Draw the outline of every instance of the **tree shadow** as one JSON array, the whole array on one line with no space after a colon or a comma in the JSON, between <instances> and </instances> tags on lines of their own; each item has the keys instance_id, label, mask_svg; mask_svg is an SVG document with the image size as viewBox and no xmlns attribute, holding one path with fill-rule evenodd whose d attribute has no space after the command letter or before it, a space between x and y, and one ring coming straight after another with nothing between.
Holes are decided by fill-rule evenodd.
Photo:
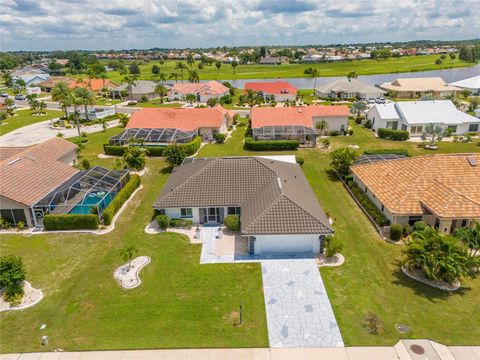
<instances>
[{"instance_id":1,"label":"tree shadow","mask_svg":"<svg viewBox=\"0 0 480 360\"><path fill-rule=\"evenodd\" d=\"M168 166L161 168L159 171L160 174L165 175L169 174L173 171L173 167L171 166Z\"/></svg>"},{"instance_id":2,"label":"tree shadow","mask_svg":"<svg viewBox=\"0 0 480 360\"><path fill-rule=\"evenodd\" d=\"M327 176L328 180L332 182L340 182L340 180L336 173L331 169L325 169L324 172Z\"/></svg>"}]
</instances>

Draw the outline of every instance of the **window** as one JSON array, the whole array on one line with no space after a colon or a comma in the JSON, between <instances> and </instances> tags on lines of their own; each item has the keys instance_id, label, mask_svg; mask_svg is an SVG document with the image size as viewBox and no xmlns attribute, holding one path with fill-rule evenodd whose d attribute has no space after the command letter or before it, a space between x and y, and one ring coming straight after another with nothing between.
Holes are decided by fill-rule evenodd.
<instances>
[{"instance_id":1,"label":"window","mask_svg":"<svg viewBox=\"0 0 480 360\"><path fill-rule=\"evenodd\" d=\"M159 209L157 210L159 215L165 215L166 214L165 209Z\"/></svg>"},{"instance_id":2,"label":"window","mask_svg":"<svg viewBox=\"0 0 480 360\"><path fill-rule=\"evenodd\" d=\"M386 124L386 128L388 129L397 130L398 128L398 121L387 121Z\"/></svg>"},{"instance_id":3,"label":"window","mask_svg":"<svg viewBox=\"0 0 480 360\"><path fill-rule=\"evenodd\" d=\"M240 215L241 211L241 208L239 207L228 207L227 210L227 214L230 215Z\"/></svg>"},{"instance_id":4,"label":"window","mask_svg":"<svg viewBox=\"0 0 480 360\"><path fill-rule=\"evenodd\" d=\"M457 125L448 125L448 130L452 133L456 133L457 131Z\"/></svg>"},{"instance_id":5,"label":"window","mask_svg":"<svg viewBox=\"0 0 480 360\"><path fill-rule=\"evenodd\" d=\"M343 132L345 131L345 126L343 123L340 128L340 131Z\"/></svg>"},{"instance_id":6,"label":"window","mask_svg":"<svg viewBox=\"0 0 480 360\"><path fill-rule=\"evenodd\" d=\"M403 124L402 125L402 130L405 130L403 131L407 130L407 126Z\"/></svg>"},{"instance_id":7,"label":"window","mask_svg":"<svg viewBox=\"0 0 480 360\"><path fill-rule=\"evenodd\" d=\"M384 212L384 205L382 203L381 211Z\"/></svg>"},{"instance_id":8,"label":"window","mask_svg":"<svg viewBox=\"0 0 480 360\"><path fill-rule=\"evenodd\" d=\"M479 128L479 124L471 124L470 123L468 132L478 132Z\"/></svg>"},{"instance_id":9,"label":"window","mask_svg":"<svg viewBox=\"0 0 480 360\"><path fill-rule=\"evenodd\" d=\"M423 131L423 126L411 126L410 131L411 134L421 134Z\"/></svg>"},{"instance_id":10,"label":"window","mask_svg":"<svg viewBox=\"0 0 480 360\"><path fill-rule=\"evenodd\" d=\"M418 221L422 221L422 216L409 216L408 224L411 226L412 226Z\"/></svg>"},{"instance_id":11,"label":"window","mask_svg":"<svg viewBox=\"0 0 480 360\"><path fill-rule=\"evenodd\" d=\"M181 216L182 218L187 217L193 217L192 212L192 208L181 208L180 211L181 212Z\"/></svg>"}]
</instances>

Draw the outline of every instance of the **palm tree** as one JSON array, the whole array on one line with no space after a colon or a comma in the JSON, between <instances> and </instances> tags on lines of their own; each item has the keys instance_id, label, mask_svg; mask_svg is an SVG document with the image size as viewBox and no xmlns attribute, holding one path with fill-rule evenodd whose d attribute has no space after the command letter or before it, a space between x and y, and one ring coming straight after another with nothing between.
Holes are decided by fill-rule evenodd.
<instances>
[{"instance_id":1,"label":"palm tree","mask_svg":"<svg viewBox=\"0 0 480 360\"><path fill-rule=\"evenodd\" d=\"M469 103L469 111L475 111L480 104L480 97L478 96L471 96L467 99Z\"/></svg>"},{"instance_id":2,"label":"palm tree","mask_svg":"<svg viewBox=\"0 0 480 360\"><path fill-rule=\"evenodd\" d=\"M136 81L137 79L135 75L126 75L125 77L124 75L123 81L128 84L127 85L130 99L131 101L133 97L133 86L137 85L136 84Z\"/></svg>"},{"instance_id":3,"label":"palm tree","mask_svg":"<svg viewBox=\"0 0 480 360\"><path fill-rule=\"evenodd\" d=\"M69 117L68 116L67 107L64 103L67 98L68 100L69 94L70 96L71 91L67 83L65 82L59 82L54 85L54 86L52 90L52 100L57 101L59 102L62 108L62 109L65 113L65 118Z\"/></svg>"},{"instance_id":4,"label":"palm tree","mask_svg":"<svg viewBox=\"0 0 480 360\"><path fill-rule=\"evenodd\" d=\"M319 130L321 136L322 134L323 136L324 130L325 132L328 128L328 123L327 121L322 119L316 125L316 129Z\"/></svg>"},{"instance_id":5,"label":"palm tree","mask_svg":"<svg viewBox=\"0 0 480 360\"><path fill-rule=\"evenodd\" d=\"M184 77L183 79L183 71L187 69L186 65L182 62L180 61L176 63L175 70L179 70L180 72L180 76L183 82Z\"/></svg>"},{"instance_id":6,"label":"palm tree","mask_svg":"<svg viewBox=\"0 0 480 360\"><path fill-rule=\"evenodd\" d=\"M160 103L163 103L163 98L167 93L168 90L167 89L163 84L157 84L155 88L155 93L159 95L160 97Z\"/></svg>"},{"instance_id":7,"label":"palm tree","mask_svg":"<svg viewBox=\"0 0 480 360\"><path fill-rule=\"evenodd\" d=\"M72 106L74 109L74 114L77 130L78 131L79 143L81 142L81 135L80 128L79 113L78 111L79 107L83 105L82 99L81 99L73 92L71 92L66 100L64 100L66 104L69 104L66 106Z\"/></svg>"},{"instance_id":8,"label":"palm tree","mask_svg":"<svg viewBox=\"0 0 480 360\"><path fill-rule=\"evenodd\" d=\"M185 100L190 103L191 106L195 100L196 101L197 98L195 94L188 94L185 96Z\"/></svg>"},{"instance_id":9,"label":"palm tree","mask_svg":"<svg viewBox=\"0 0 480 360\"><path fill-rule=\"evenodd\" d=\"M194 64L195 63L193 54L191 53L189 53L186 57L186 61L189 66L190 66L190 69L192 69Z\"/></svg>"},{"instance_id":10,"label":"palm tree","mask_svg":"<svg viewBox=\"0 0 480 360\"><path fill-rule=\"evenodd\" d=\"M131 146L126 149L123 155L123 160L126 165L129 169L138 170L136 171L142 170L145 166L146 162L146 158L145 149L135 146Z\"/></svg>"},{"instance_id":11,"label":"palm tree","mask_svg":"<svg viewBox=\"0 0 480 360\"><path fill-rule=\"evenodd\" d=\"M188 81L192 83L199 83L200 79L199 78L198 72L195 70L190 70L189 72Z\"/></svg>"},{"instance_id":12,"label":"palm tree","mask_svg":"<svg viewBox=\"0 0 480 360\"><path fill-rule=\"evenodd\" d=\"M423 134L423 137L426 138L430 136L430 141L429 146L433 146L436 140L440 141L442 139L444 132L444 130L442 126L437 124L430 123L425 126Z\"/></svg>"},{"instance_id":13,"label":"palm tree","mask_svg":"<svg viewBox=\"0 0 480 360\"><path fill-rule=\"evenodd\" d=\"M474 221L473 226L469 227L464 227L455 229L454 234L455 237L463 242L470 249L473 256L476 256L480 249L480 221Z\"/></svg>"},{"instance_id":14,"label":"palm tree","mask_svg":"<svg viewBox=\"0 0 480 360\"><path fill-rule=\"evenodd\" d=\"M79 87L74 90L75 95L79 98L81 102L84 107L85 117L86 121L88 121L89 120L88 115L88 107L89 105L93 105L95 104L95 100L92 92L86 88L84 87Z\"/></svg>"},{"instance_id":15,"label":"palm tree","mask_svg":"<svg viewBox=\"0 0 480 360\"><path fill-rule=\"evenodd\" d=\"M217 73L219 76L220 67L221 69L222 63L219 61L218 60L215 64L215 66L217 69Z\"/></svg>"},{"instance_id":16,"label":"palm tree","mask_svg":"<svg viewBox=\"0 0 480 360\"><path fill-rule=\"evenodd\" d=\"M122 251L121 253L123 261L128 261L128 268L127 272L130 271L131 267L131 261L134 255L134 254L138 252L138 249L133 245L127 245Z\"/></svg>"},{"instance_id":17,"label":"palm tree","mask_svg":"<svg viewBox=\"0 0 480 360\"><path fill-rule=\"evenodd\" d=\"M357 73L354 71L352 71L348 73L347 76L348 79L353 79L351 78L356 79L357 77Z\"/></svg>"},{"instance_id":18,"label":"palm tree","mask_svg":"<svg viewBox=\"0 0 480 360\"><path fill-rule=\"evenodd\" d=\"M320 74L318 70L314 68L312 68L311 71L310 76L315 79L314 80L313 90L315 93L316 83L316 79Z\"/></svg>"},{"instance_id":19,"label":"palm tree","mask_svg":"<svg viewBox=\"0 0 480 360\"><path fill-rule=\"evenodd\" d=\"M108 80L108 77L106 73L107 72L103 72L99 74L99 76L102 80L102 88L105 88L105 83L107 78Z\"/></svg>"},{"instance_id":20,"label":"palm tree","mask_svg":"<svg viewBox=\"0 0 480 360\"><path fill-rule=\"evenodd\" d=\"M363 101L356 101L358 102L354 103L351 109L352 112L356 113L357 119L359 119L361 115L361 112L365 111L367 108L367 106L365 102Z\"/></svg>"},{"instance_id":21,"label":"palm tree","mask_svg":"<svg viewBox=\"0 0 480 360\"><path fill-rule=\"evenodd\" d=\"M178 81L179 74L176 72L172 72L169 77L169 79L174 79L176 84Z\"/></svg>"},{"instance_id":22,"label":"palm tree","mask_svg":"<svg viewBox=\"0 0 480 360\"><path fill-rule=\"evenodd\" d=\"M167 79L167 74L164 72L160 71L157 75L158 81L159 82L163 84Z\"/></svg>"},{"instance_id":23,"label":"palm tree","mask_svg":"<svg viewBox=\"0 0 480 360\"><path fill-rule=\"evenodd\" d=\"M235 60L234 59L231 63L231 65L233 69L234 75L236 74L236 67L238 66L238 62Z\"/></svg>"}]
</instances>

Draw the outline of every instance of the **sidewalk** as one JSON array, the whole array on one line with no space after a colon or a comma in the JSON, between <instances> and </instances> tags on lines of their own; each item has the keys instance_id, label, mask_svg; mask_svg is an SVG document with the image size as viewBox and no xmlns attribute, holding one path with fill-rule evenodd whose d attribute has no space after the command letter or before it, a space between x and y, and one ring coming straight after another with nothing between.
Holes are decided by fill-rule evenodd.
<instances>
[{"instance_id":1,"label":"sidewalk","mask_svg":"<svg viewBox=\"0 0 480 360\"><path fill-rule=\"evenodd\" d=\"M337 360L473 360L480 360L480 346L471 347L467 346L457 346L449 347L427 340L406 340L398 342L394 347L358 347L336 348L257 348L235 349L194 349L160 350L101 351L79 352L58 352L11 354L0 355L0 360L118 360L138 360L142 359L161 360L171 360L175 359L182 360L217 360L238 359L261 360L293 360L297 359L308 360L318 359ZM411 350L412 345L416 345L416 353Z\"/></svg>"}]
</instances>

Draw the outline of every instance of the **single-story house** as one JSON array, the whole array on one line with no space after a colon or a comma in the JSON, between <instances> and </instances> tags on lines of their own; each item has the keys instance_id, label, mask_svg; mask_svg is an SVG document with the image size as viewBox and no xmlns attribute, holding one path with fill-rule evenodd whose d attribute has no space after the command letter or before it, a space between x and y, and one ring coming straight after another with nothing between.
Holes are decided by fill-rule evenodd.
<instances>
[{"instance_id":1,"label":"single-story house","mask_svg":"<svg viewBox=\"0 0 480 360\"><path fill-rule=\"evenodd\" d=\"M480 220L480 154L437 154L381 161L352 166L351 170L355 181L375 205L386 217L392 223L413 225L417 221L423 221L446 233L451 233L455 228L469 226L473 220Z\"/></svg>"},{"instance_id":2,"label":"single-story house","mask_svg":"<svg viewBox=\"0 0 480 360\"><path fill-rule=\"evenodd\" d=\"M26 66L22 68L11 72L10 75L13 81L22 80L25 82L26 86L35 85L50 78L49 74L34 67Z\"/></svg>"},{"instance_id":3,"label":"single-story house","mask_svg":"<svg viewBox=\"0 0 480 360\"><path fill-rule=\"evenodd\" d=\"M52 89L57 83L62 82L66 83L67 85L72 82L74 82L77 80L68 77L62 76L53 76L48 79L37 84L44 92L51 92Z\"/></svg>"},{"instance_id":4,"label":"single-story house","mask_svg":"<svg viewBox=\"0 0 480 360\"><path fill-rule=\"evenodd\" d=\"M290 101L295 101L297 94L297 88L292 85L286 81L282 80L271 82L246 82L244 86L245 91L248 90L252 90L258 93L263 96L266 101L273 100L277 102Z\"/></svg>"},{"instance_id":5,"label":"single-story house","mask_svg":"<svg viewBox=\"0 0 480 360\"><path fill-rule=\"evenodd\" d=\"M40 144L29 147L0 147L0 212L0 217L15 226L21 221L28 227L42 227L44 214L90 214L92 207L96 207L96 213L100 216L116 194L128 180L129 176L128 171L114 171L97 166L85 171L81 171L72 166L75 162L77 146L71 142L61 138L55 137Z\"/></svg>"},{"instance_id":6,"label":"single-story house","mask_svg":"<svg viewBox=\"0 0 480 360\"><path fill-rule=\"evenodd\" d=\"M174 100L185 100L186 96L190 94L194 94L199 102L206 103L210 99L214 98L219 100L222 96L229 95L229 88L217 81L210 81L205 83L175 83L172 87L168 95L168 99L171 101Z\"/></svg>"},{"instance_id":7,"label":"single-story house","mask_svg":"<svg viewBox=\"0 0 480 360\"><path fill-rule=\"evenodd\" d=\"M258 254L273 253L322 253L324 237L333 233L326 215L320 206L315 195L298 164L288 162L257 157L226 157L216 158L191 159L174 170L153 207L170 218L186 218L192 220L194 224L217 225L222 224L227 215L239 215L241 223L241 235L248 238L248 246L250 253Z\"/></svg>"},{"instance_id":8,"label":"single-story house","mask_svg":"<svg viewBox=\"0 0 480 360\"><path fill-rule=\"evenodd\" d=\"M105 89L111 90L117 87L119 85L111 80L107 79L87 79L82 81L80 80L75 80L68 82L69 89L74 89L80 87L84 87L90 90L96 95L101 93L102 89L107 88Z\"/></svg>"},{"instance_id":9,"label":"single-story house","mask_svg":"<svg viewBox=\"0 0 480 360\"><path fill-rule=\"evenodd\" d=\"M157 85L155 82L146 80L137 80L134 85L131 86L131 92L132 90L131 99L134 100L141 100L145 95L149 99L153 99L159 96L155 93L155 89ZM128 93L128 97L130 100L129 85L127 84L122 84L110 90L111 92L112 98L122 98L122 93L124 92Z\"/></svg>"},{"instance_id":10,"label":"single-story house","mask_svg":"<svg viewBox=\"0 0 480 360\"><path fill-rule=\"evenodd\" d=\"M275 65L288 64L289 60L288 57L283 57L285 56L279 57L273 57L267 56L265 57L261 57L259 61L259 64L262 65Z\"/></svg>"},{"instance_id":11,"label":"single-story house","mask_svg":"<svg viewBox=\"0 0 480 360\"><path fill-rule=\"evenodd\" d=\"M381 128L405 130L409 131L410 136L421 136L424 131L424 127L428 124L438 124L445 128L450 128L453 135L462 135L471 132L476 132L480 130L480 123L479 119L463 112L457 109L451 100L434 100L432 101L412 101L392 102L384 104L375 104L367 113L367 119L371 121L374 130Z\"/></svg>"},{"instance_id":12,"label":"single-story house","mask_svg":"<svg viewBox=\"0 0 480 360\"><path fill-rule=\"evenodd\" d=\"M251 124L253 140L298 140L302 143L309 142L314 145L316 141L316 125L323 120L327 123L326 132L331 131L335 131L342 132L347 130L348 124L349 108L345 105L326 106L322 105L311 105L313 106L285 107L256 107L251 109Z\"/></svg>"},{"instance_id":13,"label":"single-story house","mask_svg":"<svg viewBox=\"0 0 480 360\"><path fill-rule=\"evenodd\" d=\"M368 84L354 78L342 78L322 85L315 88L315 95L321 98L342 99L348 99L355 98L362 99L379 98L383 97L385 92L379 88Z\"/></svg>"},{"instance_id":14,"label":"single-story house","mask_svg":"<svg viewBox=\"0 0 480 360\"><path fill-rule=\"evenodd\" d=\"M379 85L380 88L388 92L395 92L398 98L416 98L424 96L445 97L451 94L459 93L462 89L446 84L444 80L439 77L430 77L428 78L399 78L392 82Z\"/></svg>"},{"instance_id":15,"label":"single-story house","mask_svg":"<svg viewBox=\"0 0 480 360\"><path fill-rule=\"evenodd\" d=\"M207 140L213 140L216 133L226 133L233 120L233 113L220 106L208 108L144 108L134 112L131 117L125 130L119 134L109 139L109 143L113 145L124 145L128 143L129 139L142 139L146 144L157 145L162 145L175 142L180 143L185 143L190 141L198 135Z\"/></svg>"},{"instance_id":16,"label":"single-story house","mask_svg":"<svg viewBox=\"0 0 480 360\"><path fill-rule=\"evenodd\" d=\"M479 75L472 77L458 81L448 84L462 89L471 91L472 95L480 95L480 75Z\"/></svg>"}]
</instances>

